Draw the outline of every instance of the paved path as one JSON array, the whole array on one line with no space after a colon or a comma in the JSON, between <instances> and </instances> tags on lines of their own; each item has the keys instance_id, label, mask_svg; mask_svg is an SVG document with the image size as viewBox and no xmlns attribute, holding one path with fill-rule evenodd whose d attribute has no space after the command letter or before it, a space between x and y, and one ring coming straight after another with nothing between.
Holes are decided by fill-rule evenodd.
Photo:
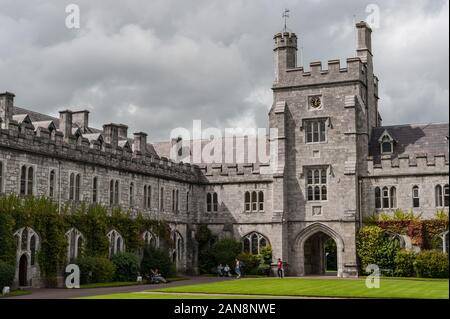
<instances>
[{"instance_id":1,"label":"paved path","mask_svg":"<svg viewBox=\"0 0 450 319\"><path fill-rule=\"evenodd\" d=\"M51 289L47 288L33 289L29 289L33 294L7 298L10 299L66 299L83 297L88 296L101 295L119 293L140 292L153 289L159 289L169 287L174 287L186 285L210 283L219 281L230 280L232 278L204 277L191 277L187 280L178 281L166 284L150 285L138 285L119 287L93 288L85 289Z\"/></svg>"}]
</instances>

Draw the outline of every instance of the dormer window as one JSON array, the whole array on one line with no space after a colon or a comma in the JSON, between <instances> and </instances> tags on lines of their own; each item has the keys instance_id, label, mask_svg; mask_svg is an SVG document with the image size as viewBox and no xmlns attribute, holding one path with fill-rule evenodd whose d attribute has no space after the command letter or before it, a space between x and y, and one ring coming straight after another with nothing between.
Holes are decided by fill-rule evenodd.
<instances>
[{"instance_id":1,"label":"dormer window","mask_svg":"<svg viewBox=\"0 0 450 319\"><path fill-rule=\"evenodd\" d=\"M386 131L380 136L379 140L381 152L383 154L392 154L394 150L394 145L395 141L386 129Z\"/></svg>"}]
</instances>

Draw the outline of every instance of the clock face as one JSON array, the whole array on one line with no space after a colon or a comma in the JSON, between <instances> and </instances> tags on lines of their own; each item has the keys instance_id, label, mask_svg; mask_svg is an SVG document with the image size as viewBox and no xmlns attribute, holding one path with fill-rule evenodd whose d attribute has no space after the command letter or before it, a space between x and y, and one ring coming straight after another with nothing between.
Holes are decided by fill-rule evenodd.
<instances>
[{"instance_id":1,"label":"clock face","mask_svg":"<svg viewBox=\"0 0 450 319\"><path fill-rule=\"evenodd\" d=\"M310 98L310 103L311 107L316 109L320 107L321 105L321 97L317 96L313 97Z\"/></svg>"}]
</instances>

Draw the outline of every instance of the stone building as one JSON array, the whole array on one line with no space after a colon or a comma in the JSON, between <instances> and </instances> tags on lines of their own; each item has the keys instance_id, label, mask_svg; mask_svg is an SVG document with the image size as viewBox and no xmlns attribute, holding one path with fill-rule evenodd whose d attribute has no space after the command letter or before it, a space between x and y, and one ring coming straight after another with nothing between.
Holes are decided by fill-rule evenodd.
<instances>
[{"instance_id":1,"label":"stone building","mask_svg":"<svg viewBox=\"0 0 450 319\"><path fill-rule=\"evenodd\" d=\"M198 264L195 232L199 224L207 224L213 233L242 241L244 250L256 254L266 245L272 245L274 260L281 258L289 265L288 274L293 275L323 274L325 270L325 243L331 239L337 246L337 275L341 277L357 276L356 234L365 216L379 212L392 212L398 208L422 213L424 218L433 217L438 209L448 210L449 203L448 166L448 123L417 125L382 126L382 120L378 110L378 79L374 72L370 29L365 22L356 24L358 39L355 57L348 58L344 69L338 60L331 60L325 68L320 62L311 63L309 72L297 65L297 36L293 33L282 32L274 35L275 77L273 88L273 104L269 114L269 127L278 129L278 135L270 139L266 146L275 141L277 161L266 163L246 161L242 163L182 163L168 154L177 142L148 143L146 133L136 132L131 138L126 125L110 123L98 129L89 126L89 111L61 111L59 119L14 106L14 93L0 93L0 194L45 195L61 204L67 201L85 201L143 211L153 217L169 221L176 244L170 252L180 272L196 273ZM18 238L26 237L23 247L18 247L16 283L23 285L38 284L39 268L31 256L39 247L39 235L26 227L15 232ZM69 255L75 256L83 235L74 229L68 231ZM111 254L126 249L126 244L116 230L106 235L111 241ZM145 233L145 240L157 240L151 233ZM448 241L448 233L442 237Z\"/></svg>"}]
</instances>

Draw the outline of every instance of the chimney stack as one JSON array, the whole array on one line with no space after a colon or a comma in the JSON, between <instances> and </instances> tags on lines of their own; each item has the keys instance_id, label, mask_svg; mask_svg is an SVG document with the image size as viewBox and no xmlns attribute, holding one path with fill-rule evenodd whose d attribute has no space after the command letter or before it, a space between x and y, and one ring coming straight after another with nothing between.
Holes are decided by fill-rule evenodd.
<instances>
[{"instance_id":1,"label":"chimney stack","mask_svg":"<svg viewBox=\"0 0 450 319\"><path fill-rule=\"evenodd\" d=\"M0 127L4 129L8 129L10 121L12 120L13 114L14 99L15 95L14 94L9 92L5 92L0 94Z\"/></svg>"},{"instance_id":2,"label":"chimney stack","mask_svg":"<svg viewBox=\"0 0 450 319\"><path fill-rule=\"evenodd\" d=\"M73 124L75 124L80 128L83 133L86 133L87 129L89 126L89 113L91 113L87 110L83 110L81 111L77 111L72 113L72 118Z\"/></svg>"},{"instance_id":3,"label":"chimney stack","mask_svg":"<svg viewBox=\"0 0 450 319\"><path fill-rule=\"evenodd\" d=\"M127 126L123 124L119 124L118 127L118 133L119 139L127 139L128 137L128 126Z\"/></svg>"},{"instance_id":4,"label":"chimney stack","mask_svg":"<svg viewBox=\"0 0 450 319\"><path fill-rule=\"evenodd\" d=\"M65 140L67 141L72 134L72 111L68 110L63 110L65 111L60 111L59 130L63 133L64 139Z\"/></svg>"},{"instance_id":5,"label":"chimney stack","mask_svg":"<svg viewBox=\"0 0 450 319\"><path fill-rule=\"evenodd\" d=\"M372 31L370 27L366 22L362 21L356 24L357 32L357 47L356 49L357 53L357 57L360 57L363 62L366 63L368 62L368 59L372 57L372 46L371 35Z\"/></svg>"},{"instance_id":6,"label":"chimney stack","mask_svg":"<svg viewBox=\"0 0 450 319\"><path fill-rule=\"evenodd\" d=\"M133 148L133 152L139 152L143 155L146 155L147 147L146 149L147 143L147 134L143 132L136 132L138 133L134 133L134 139Z\"/></svg>"},{"instance_id":7,"label":"chimney stack","mask_svg":"<svg viewBox=\"0 0 450 319\"><path fill-rule=\"evenodd\" d=\"M106 144L107 143L111 144L112 148L114 149L118 147L119 133L119 129L120 125L119 124L109 123L111 124L107 124L103 125L103 133Z\"/></svg>"}]
</instances>

